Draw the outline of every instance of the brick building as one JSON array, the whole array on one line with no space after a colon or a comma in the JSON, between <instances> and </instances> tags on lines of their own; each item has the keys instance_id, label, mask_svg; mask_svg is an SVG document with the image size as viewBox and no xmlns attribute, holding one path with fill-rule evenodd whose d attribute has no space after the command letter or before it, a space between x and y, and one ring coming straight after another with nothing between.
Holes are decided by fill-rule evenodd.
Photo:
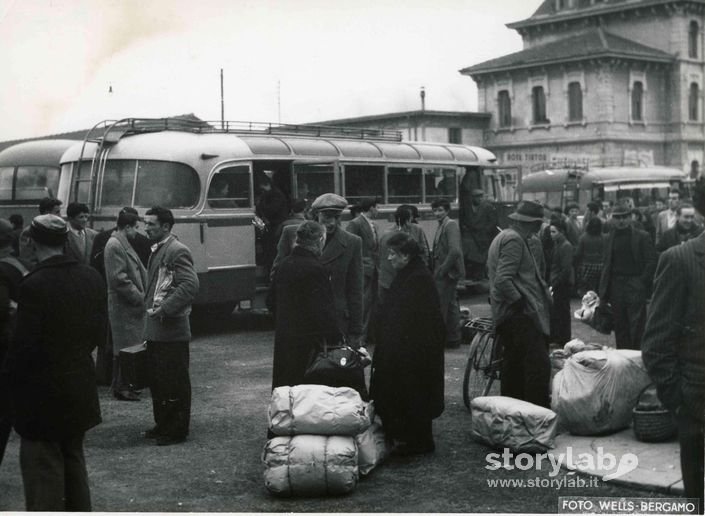
<instances>
[{"instance_id":1,"label":"brick building","mask_svg":"<svg viewBox=\"0 0 705 516\"><path fill-rule=\"evenodd\" d=\"M674 166L697 175L704 158L705 135L703 121L703 81L705 74L703 35L705 0L545 0L530 18L506 25L523 36L523 50L462 69L460 73L470 76L478 85L478 110L493 114L485 134L484 146L495 152L502 163L521 165L525 172L545 162L584 162L592 164L633 164Z\"/></svg>"}]
</instances>

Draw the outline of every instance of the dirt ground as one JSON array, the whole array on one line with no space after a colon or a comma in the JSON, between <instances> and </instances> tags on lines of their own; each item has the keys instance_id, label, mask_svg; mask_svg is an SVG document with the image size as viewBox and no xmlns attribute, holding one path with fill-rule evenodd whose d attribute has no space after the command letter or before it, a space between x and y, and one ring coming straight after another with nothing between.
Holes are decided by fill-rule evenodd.
<instances>
[{"instance_id":1,"label":"dirt ground","mask_svg":"<svg viewBox=\"0 0 705 516\"><path fill-rule=\"evenodd\" d=\"M353 494L336 498L280 499L272 497L264 488L260 458L266 432L266 410L270 392L273 331L260 323L229 322L203 326L191 346L191 373L193 388L193 406L191 435L183 445L160 447L142 437L142 432L152 426L151 407L147 391L137 403L119 402L111 398L108 387L99 387L103 423L87 433L85 447L94 511L179 512L484 512L551 513L557 510L558 496L662 496L657 494L604 484L594 488L570 488L502 489L488 486L487 478L534 478L538 472L490 471L485 469L488 449L472 441L469 432L470 415L462 403L461 387L468 346L446 351L446 411L434 422L437 450L432 456L389 460L361 481ZM13 434L0 473L0 511L23 511L24 503L18 461L19 438ZM559 475L575 479L575 474L563 471ZM474 315L486 315L473 306Z\"/></svg>"}]
</instances>

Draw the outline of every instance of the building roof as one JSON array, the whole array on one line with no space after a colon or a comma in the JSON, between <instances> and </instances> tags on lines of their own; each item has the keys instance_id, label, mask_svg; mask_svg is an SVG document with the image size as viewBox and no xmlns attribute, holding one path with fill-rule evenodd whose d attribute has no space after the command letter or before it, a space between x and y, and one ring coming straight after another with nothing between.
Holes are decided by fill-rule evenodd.
<instances>
[{"instance_id":1,"label":"building roof","mask_svg":"<svg viewBox=\"0 0 705 516\"><path fill-rule=\"evenodd\" d=\"M412 111L396 112L372 115L330 120L312 123L316 125L343 125L353 123L379 122L384 120L401 119L410 117L417 118L421 117L432 118L452 117L459 118L478 118L483 119L492 117L490 113L459 111L414 110Z\"/></svg>"},{"instance_id":2,"label":"building roof","mask_svg":"<svg viewBox=\"0 0 705 516\"><path fill-rule=\"evenodd\" d=\"M674 60L675 56L662 51L610 33L600 28L595 28L574 36L570 36L560 40L533 47L459 70L461 74L470 75L477 75L522 68L584 60L602 57L619 57L646 61L667 63Z\"/></svg>"},{"instance_id":3,"label":"building roof","mask_svg":"<svg viewBox=\"0 0 705 516\"><path fill-rule=\"evenodd\" d=\"M558 10L556 0L544 0L532 16L524 20L507 24L508 29L521 29L546 23L560 22L607 14L615 12L623 12L628 10L648 8L677 2L683 3L704 4L705 0L601 0L597 2L593 0L572 0L572 5L568 6L570 0L564 0L565 7Z\"/></svg>"}]
</instances>

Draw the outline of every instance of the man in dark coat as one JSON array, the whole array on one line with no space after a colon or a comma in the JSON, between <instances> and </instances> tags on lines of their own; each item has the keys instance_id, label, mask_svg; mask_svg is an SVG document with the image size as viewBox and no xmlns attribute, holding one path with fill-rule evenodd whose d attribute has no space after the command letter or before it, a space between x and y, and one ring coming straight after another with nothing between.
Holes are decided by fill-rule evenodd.
<instances>
[{"instance_id":1,"label":"man in dark coat","mask_svg":"<svg viewBox=\"0 0 705 516\"><path fill-rule=\"evenodd\" d=\"M358 236L350 234L340 227L340 214L347 206L347 200L333 193L328 193L320 196L313 202L312 207L319 223L326 227L326 240L320 260L328 272L333 290L336 319L340 333L345 336L353 347L359 346L362 334L363 276L361 240ZM272 268L273 275L283 259L291 253L296 235L296 226L288 226L284 230L278 244L278 252Z\"/></svg>"},{"instance_id":2,"label":"man in dark coat","mask_svg":"<svg viewBox=\"0 0 705 516\"><path fill-rule=\"evenodd\" d=\"M39 260L36 268L25 277L20 286L16 332L6 362L14 408L14 428L21 435L20 460L27 511L91 511L91 503L83 448L84 432L100 423L101 418L91 352L104 336L106 321L106 291L104 282L97 271L63 255L68 229L65 222L55 215L47 214L36 217L31 224L30 233L34 254Z\"/></svg>"},{"instance_id":3,"label":"man in dark coat","mask_svg":"<svg viewBox=\"0 0 705 516\"><path fill-rule=\"evenodd\" d=\"M642 357L648 372L657 387L659 399L677 417L679 432L681 468L686 498L699 498L701 513L703 506L703 443L705 411L705 347L703 343L705 328L705 232L683 244L667 249L660 257L655 277L654 290L642 346ZM699 213L705 214L705 180L699 179L693 190L694 204Z\"/></svg>"},{"instance_id":4,"label":"man in dark coat","mask_svg":"<svg viewBox=\"0 0 705 516\"><path fill-rule=\"evenodd\" d=\"M468 278L476 281L486 278L486 268L487 252L494 236L498 233L497 227L498 223L497 214L491 203L485 201L483 189L472 189L470 202L461 202L459 212L459 220L462 237L463 249Z\"/></svg>"},{"instance_id":5,"label":"man in dark coat","mask_svg":"<svg viewBox=\"0 0 705 516\"><path fill-rule=\"evenodd\" d=\"M420 256L421 248L412 237L402 232L396 232L388 240L389 253L388 258L396 272L383 305L374 355L371 379L371 397L375 402L375 408L382 419L386 435L401 443L394 453L408 455L432 452L434 448L432 429L432 421L442 413L444 408L444 361L445 327L441 312L439 298L434 282L427 267Z\"/></svg>"},{"instance_id":6,"label":"man in dark coat","mask_svg":"<svg viewBox=\"0 0 705 516\"><path fill-rule=\"evenodd\" d=\"M644 231L634 228L630 222L631 216L631 207L621 199L613 209L612 218L613 224L606 239L604 250L603 267L598 295L602 303L611 303L614 319L614 330L617 349L640 349L646 318L646 303L651 291L652 280L657 258L656 251L649 235Z\"/></svg>"},{"instance_id":7,"label":"man in dark coat","mask_svg":"<svg viewBox=\"0 0 705 516\"><path fill-rule=\"evenodd\" d=\"M671 247L682 244L691 239L696 237L703 232L703 228L695 222L695 209L691 204L685 203L678 206L676 210L677 216L677 220L674 226L663 233L656 247L658 252L662 252Z\"/></svg>"},{"instance_id":8,"label":"man in dark coat","mask_svg":"<svg viewBox=\"0 0 705 516\"><path fill-rule=\"evenodd\" d=\"M325 341L335 343L339 335L335 314L335 306L331 286L326 269L319 261L325 239L325 230L320 224L307 220L297 227L295 245L290 255L283 259L276 271L272 284L276 323L273 363L272 389L286 385L291 386L303 383L305 371L313 353Z\"/></svg>"}]
</instances>

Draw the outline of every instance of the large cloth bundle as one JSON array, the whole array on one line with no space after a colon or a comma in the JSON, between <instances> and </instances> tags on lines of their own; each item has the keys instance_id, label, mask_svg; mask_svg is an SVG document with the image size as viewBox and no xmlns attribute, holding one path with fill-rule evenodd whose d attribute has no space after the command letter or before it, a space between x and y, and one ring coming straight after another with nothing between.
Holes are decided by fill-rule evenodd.
<instances>
[{"instance_id":1,"label":"large cloth bundle","mask_svg":"<svg viewBox=\"0 0 705 516\"><path fill-rule=\"evenodd\" d=\"M474 439L494 448L508 448L514 452L541 453L554 447L554 442L557 426L557 416L552 410L518 399L502 396L487 396L474 398L471 403L471 434Z\"/></svg>"},{"instance_id":2,"label":"large cloth bundle","mask_svg":"<svg viewBox=\"0 0 705 516\"><path fill-rule=\"evenodd\" d=\"M320 385L299 385L295 386L283 386L274 389L268 411L270 430L277 435L295 435L304 434L354 436L366 430L370 425L370 419L367 409L367 405L356 390L346 387L331 387Z\"/></svg>"},{"instance_id":3,"label":"large cloth bundle","mask_svg":"<svg viewBox=\"0 0 705 516\"><path fill-rule=\"evenodd\" d=\"M597 435L617 431L629 426L633 410L640 392L651 382L643 365L640 351L606 349L580 352L566 360L564 367L554 378L552 392L552 408L558 414L560 422L570 433L577 435Z\"/></svg>"},{"instance_id":4,"label":"large cloth bundle","mask_svg":"<svg viewBox=\"0 0 705 516\"><path fill-rule=\"evenodd\" d=\"M297 435L276 437L266 442L262 458L265 467L264 477L266 489L277 496L307 496L340 495L351 492L356 487L359 476L357 447L353 437L341 436Z\"/></svg>"}]
</instances>

